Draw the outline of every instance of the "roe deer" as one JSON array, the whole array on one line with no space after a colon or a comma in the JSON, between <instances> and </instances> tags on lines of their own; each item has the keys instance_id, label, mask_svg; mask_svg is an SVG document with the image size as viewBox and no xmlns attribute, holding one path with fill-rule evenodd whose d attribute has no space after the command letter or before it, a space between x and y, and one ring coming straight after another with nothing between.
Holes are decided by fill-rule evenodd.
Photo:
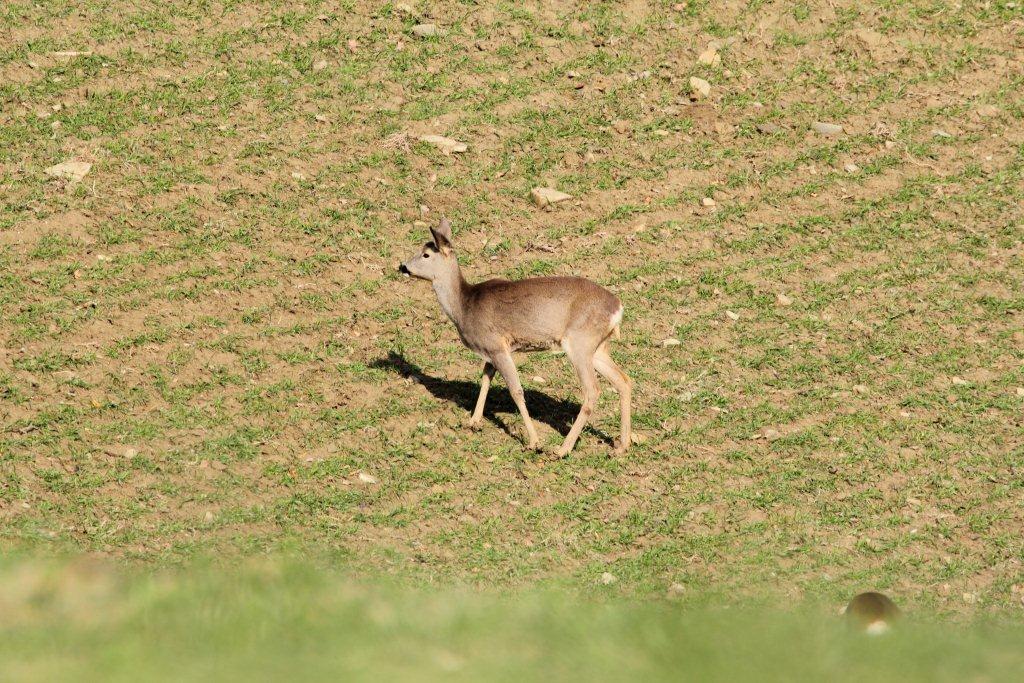
<instances>
[{"instance_id":1,"label":"roe deer","mask_svg":"<svg viewBox=\"0 0 1024 683\"><path fill-rule=\"evenodd\" d=\"M524 394L512 355L514 351L537 351L561 345L575 369L583 389L582 407L557 454L560 458L571 451L593 411L599 395L596 372L608 379L620 395L621 435L616 444L616 452L624 453L631 442L631 379L612 361L608 346L610 336L618 334L624 309L615 295L591 281L577 277L541 277L515 281L496 279L470 285L463 277L454 251L450 223L443 217L438 227L431 229L433 240L398 268L400 272L430 281L443 310L454 323L463 342L485 360L480 393L469 424L475 428L480 427L489 386L496 370L502 374L514 401L524 420L529 449L538 449L538 437L524 401Z\"/></svg>"},{"instance_id":2,"label":"roe deer","mask_svg":"<svg viewBox=\"0 0 1024 683\"><path fill-rule=\"evenodd\" d=\"M870 635L877 635L889 631L893 623L901 617L901 610L886 595L876 592L865 592L857 595L850 601L843 611L849 625L853 628Z\"/></svg>"}]
</instances>

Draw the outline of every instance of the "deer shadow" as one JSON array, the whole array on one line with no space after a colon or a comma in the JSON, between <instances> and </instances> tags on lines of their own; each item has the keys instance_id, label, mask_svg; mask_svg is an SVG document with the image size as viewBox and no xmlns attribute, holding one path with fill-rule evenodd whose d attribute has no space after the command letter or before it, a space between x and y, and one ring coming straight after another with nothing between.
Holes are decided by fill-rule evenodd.
<instances>
[{"instance_id":1,"label":"deer shadow","mask_svg":"<svg viewBox=\"0 0 1024 683\"><path fill-rule=\"evenodd\" d=\"M370 367L390 371L419 383L437 398L455 403L469 413L474 409L480 388L479 381L451 380L431 376L424 373L421 367L407 360L402 354L391 351L386 358L381 358L371 363ZM528 412L533 420L547 424L562 435L567 434L581 407L580 403L551 397L546 394L530 389L523 389ZM496 413L510 414L518 419L518 411L506 387L492 382L483 417L510 435L516 436L507 422L497 418ZM613 439L589 424L587 428L608 444L613 444ZM497 372L495 380L502 376Z\"/></svg>"}]
</instances>

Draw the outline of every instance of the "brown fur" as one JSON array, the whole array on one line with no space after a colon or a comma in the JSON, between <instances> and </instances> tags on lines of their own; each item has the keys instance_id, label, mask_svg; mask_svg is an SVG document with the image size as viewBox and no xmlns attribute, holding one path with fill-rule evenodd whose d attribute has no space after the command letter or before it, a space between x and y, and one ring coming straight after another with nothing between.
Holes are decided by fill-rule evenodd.
<instances>
[{"instance_id":1,"label":"brown fur","mask_svg":"<svg viewBox=\"0 0 1024 683\"><path fill-rule=\"evenodd\" d=\"M631 440L631 381L612 360L607 344L613 334L618 338L623 308L615 295L591 281L577 277L543 277L514 281L496 279L474 284L467 283L463 277L453 250L450 226L444 218L438 228L431 230L434 240L399 268L404 272L431 281L443 310L455 324L463 342L485 360L480 396L469 424L479 427L491 379L496 371L501 372L524 419L530 448L538 447L537 435L527 410L512 352L542 350L561 345L577 371L583 390L583 406L558 453L564 455L570 452L594 409L598 394L596 375L600 373L612 383L620 394L621 430L618 451L625 452Z\"/></svg>"},{"instance_id":2,"label":"brown fur","mask_svg":"<svg viewBox=\"0 0 1024 683\"><path fill-rule=\"evenodd\" d=\"M875 633L883 632L887 629L901 616L901 612L891 599L883 594L876 592L866 592L857 595L850 601L845 610L845 616L851 626L859 630Z\"/></svg>"}]
</instances>

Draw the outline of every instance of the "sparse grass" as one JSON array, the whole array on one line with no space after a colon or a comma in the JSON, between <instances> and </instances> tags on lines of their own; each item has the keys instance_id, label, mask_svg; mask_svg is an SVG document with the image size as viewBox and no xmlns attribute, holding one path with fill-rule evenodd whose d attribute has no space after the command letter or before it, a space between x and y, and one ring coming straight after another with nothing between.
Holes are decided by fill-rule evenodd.
<instances>
[{"instance_id":1,"label":"sparse grass","mask_svg":"<svg viewBox=\"0 0 1024 683\"><path fill-rule=\"evenodd\" d=\"M1018 68L1021 3L749 3L742 7L663 3L635 13L618 2L584 3L579 10L441 2L430 10L447 35L423 41L410 34L415 21L389 3L54 1L11 0L0 15L0 240L0 541L7 548L100 552L156 568L209 554L224 558L294 551L416 580L516 587L549 582L587 588L606 570L619 577L611 593L658 598L674 582L707 600L735 603L766 597L837 602L865 586L887 589L912 608L1018 614L1021 605L1024 342L1024 87ZM624 338L613 351L638 384L634 419L645 440L622 459L610 458L607 439L617 425L614 396L603 395L597 418L569 459L553 462L522 451L512 401L496 389L481 433L462 428L480 370L424 287L397 278L393 264L426 238L420 225L442 213L451 216L462 261L471 278L576 273L612 287L627 305ZM578 408L576 380L561 357L543 353L522 361L530 405L553 444ZM426 144L386 145L396 132L446 134L469 143L468 153L446 157ZM547 213L534 209L526 195L538 183L564 188L578 199ZM82 184L48 180L42 169L73 156L95 164ZM714 66L696 61L714 37L737 37ZM713 83L710 102L688 102L691 74ZM825 139L807 130L819 119L843 124L845 135Z\"/></svg>"}]
</instances>

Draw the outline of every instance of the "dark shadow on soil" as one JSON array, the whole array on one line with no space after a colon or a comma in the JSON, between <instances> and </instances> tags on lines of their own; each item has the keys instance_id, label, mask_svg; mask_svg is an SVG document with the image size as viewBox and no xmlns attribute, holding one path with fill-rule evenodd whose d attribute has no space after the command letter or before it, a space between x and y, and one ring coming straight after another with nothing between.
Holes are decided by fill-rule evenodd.
<instances>
[{"instance_id":1,"label":"dark shadow on soil","mask_svg":"<svg viewBox=\"0 0 1024 683\"><path fill-rule=\"evenodd\" d=\"M387 357L371 362L371 367L390 371L413 380L422 385L437 398L455 403L467 412L467 420L475 405L479 392L479 381L455 380L443 379L424 374L423 369L408 360L402 355L393 351ZM564 436L569 430L581 407L579 403L555 398L534 390L525 389L526 405L532 419L547 424ZM497 418L495 413L507 413L519 420L518 411L498 372L489 392L484 412L484 417L508 433L518 437L510 428L509 424ZM584 433L590 431L609 444L613 442L607 435L590 425Z\"/></svg>"}]
</instances>

